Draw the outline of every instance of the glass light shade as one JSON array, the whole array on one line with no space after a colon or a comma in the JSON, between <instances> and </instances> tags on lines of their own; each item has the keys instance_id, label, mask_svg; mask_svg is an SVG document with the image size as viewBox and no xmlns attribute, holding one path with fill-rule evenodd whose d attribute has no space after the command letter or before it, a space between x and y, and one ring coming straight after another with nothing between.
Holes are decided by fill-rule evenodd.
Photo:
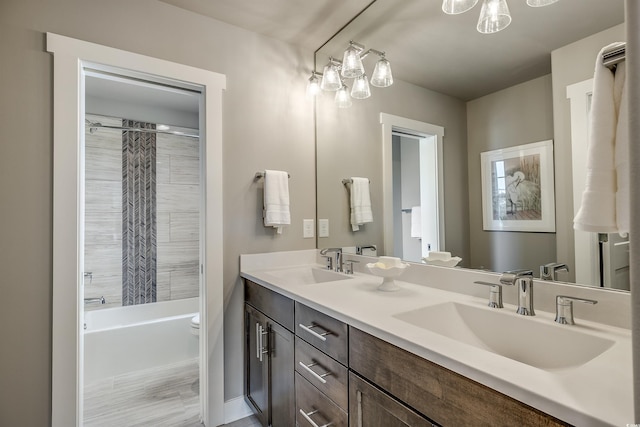
<instances>
[{"instance_id":1,"label":"glass light shade","mask_svg":"<svg viewBox=\"0 0 640 427\"><path fill-rule=\"evenodd\" d=\"M458 14L463 13L471 9L477 4L478 0L443 0L442 9L445 13L450 14Z\"/></svg>"},{"instance_id":2,"label":"glass light shade","mask_svg":"<svg viewBox=\"0 0 640 427\"><path fill-rule=\"evenodd\" d=\"M345 84L336 92L335 101L337 107L342 108L346 108L351 107L352 103L348 88Z\"/></svg>"},{"instance_id":3,"label":"glass light shade","mask_svg":"<svg viewBox=\"0 0 640 427\"><path fill-rule=\"evenodd\" d=\"M358 77L354 80L353 85L351 92L351 97L357 99L365 99L371 96L371 93L369 85L368 78L365 73L364 75Z\"/></svg>"},{"instance_id":4,"label":"glass light shade","mask_svg":"<svg viewBox=\"0 0 640 427\"><path fill-rule=\"evenodd\" d=\"M341 88L342 84L339 73L336 67L333 63L329 63L324 67L322 81L321 79L320 87L322 90L329 91L336 91Z\"/></svg>"},{"instance_id":5,"label":"glass light shade","mask_svg":"<svg viewBox=\"0 0 640 427\"><path fill-rule=\"evenodd\" d=\"M480 33L487 34L495 33L504 29L511 23L511 17L506 0L484 0L481 11L477 27L477 29Z\"/></svg>"},{"instance_id":6,"label":"glass light shade","mask_svg":"<svg viewBox=\"0 0 640 427\"><path fill-rule=\"evenodd\" d=\"M557 2L559 0L527 0L527 5L531 6L532 7L540 7L549 5Z\"/></svg>"},{"instance_id":7,"label":"glass light shade","mask_svg":"<svg viewBox=\"0 0 640 427\"><path fill-rule=\"evenodd\" d=\"M389 61L382 57L376 64L370 81L373 86L380 87L387 87L393 85L393 79L392 75L391 68Z\"/></svg>"},{"instance_id":8,"label":"glass light shade","mask_svg":"<svg viewBox=\"0 0 640 427\"><path fill-rule=\"evenodd\" d=\"M342 64L342 69L341 73L343 77L348 78L353 78L358 77L364 74L364 67L361 59L359 54L359 50L352 45L350 45L345 51Z\"/></svg>"},{"instance_id":9,"label":"glass light shade","mask_svg":"<svg viewBox=\"0 0 640 427\"><path fill-rule=\"evenodd\" d=\"M320 81L316 74L314 72L310 78L309 78L306 91L307 96L311 98L315 97L320 91Z\"/></svg>"}]
</instances>

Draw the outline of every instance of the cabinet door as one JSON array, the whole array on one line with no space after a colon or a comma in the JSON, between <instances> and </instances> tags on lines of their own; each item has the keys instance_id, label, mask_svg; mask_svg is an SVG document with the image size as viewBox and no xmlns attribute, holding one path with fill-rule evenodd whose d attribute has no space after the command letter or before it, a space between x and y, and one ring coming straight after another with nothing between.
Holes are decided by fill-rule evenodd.
<instances>
[{"instance_id":1,"label":"cabinet door","mask_svg":"<svg viewBox=\"0 0 640 427\"><path fill-rule=\"evenodd\" d=\"M350 371L349 382L350 395L349 406L349 426L354 427L430 427L435 426L431 422L400 402L381 391L351 372Z\"/></svg>"},{"instance_id":2,"label":"cabinet door","mask_svg":"<svg viewBox=\"0 0 640 427\"><path fill-rule=\"evenodd\" d=\"M268 355L268 325L266 316L254 309L249 305L245 305L245 335L246 339L245 346L245 396L248 403L263 426L268 426L269 420L269 378Z\"/></svg>"},{"instance_id":3,"label":"cabinet door","mask_svg":"<svg viewBox=\"0 0 640 427\"><path fill-rule=\"evenodd\" d=\"M295 402L294 379L294 334L277 323L272 322L267 317L269 325L269 354L270 372L271 417L270 424L275 427L295 426Z\"/></svg>"}]
</instances>

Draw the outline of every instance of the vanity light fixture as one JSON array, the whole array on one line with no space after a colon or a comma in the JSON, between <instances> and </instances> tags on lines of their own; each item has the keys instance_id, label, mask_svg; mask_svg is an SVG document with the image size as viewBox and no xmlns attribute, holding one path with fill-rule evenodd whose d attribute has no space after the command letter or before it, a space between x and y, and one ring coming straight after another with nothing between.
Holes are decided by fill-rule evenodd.
<instances>
[{"instance_id":1,"label":"vanity light fixture","mask_svg":"<svg viewBox=\"0 0 640 427\"><path fill-rule=\"evenodd\" d=\"M366 74L362 74L354 79L351 93L351 97L358 99L365 99L371 96L370 88L368 78Z\"/></svg>"},{"instance_id":2,"label":"vanity light fixture","mask_svg":"<svg viewBox=\"0 0 640 427\"><path fill-rule=\"evenodd\" d=\"M339 90L342 86L342 82L340 77L339 68L338 68L340 64L334 59L330 58L328 64L324 67L324 71L322 75L322 79L320 85L320 89L327 91L335 91ZM315 75L315 71L312 73Z\"/></svg>"},{"instance_id":3,"label":"vanity light fixture","mask_svg":"<svg viewBox=\"0 0 640 427\"><path fill-rule=\"evenodd\" d=\"M321 73L313 71L307 85L307 96L315 96L321 91L336 91L335 100L337 107L346 108L352 105L351 98L360 99L365 99L371 96L370 84L381 88L393 85L393 78L389 61L385 58L385 53L371 48L365 51L365 46L350 40L348 48L344 51L343 62L331 57ZM370 81L365 72L363 61L372 52L380 57L375 65ZM347 86L342 79L354 79L350 94Z\"/></svg>"},{"instance_id":4,"label":"vanity light fixture","mask_svg":"<svg viewBox=\"0 0 640 427\"><path fill-rule=\"evenodd\" d=\"M512 19L509 10L506 0L484 0L477 26L477 29L480 33L487 34L495 33L504 29L510 24Z\"/></svg>"},{"instance_id":5,"label":"vanity light fixture","mask_svg":"<svg viewBox=\"0 0 640 427\"><path fill-rule=\"evenodd\" d=\"M527 0L527 5L528 5L532 7L540 7L549 5L554 3L558 1L559 0Z\"/></svg>"},{"instance_id":6,"label":"vanity light fixture","mask_svg":"<svg viewBox=\"0 0 640 427\"><path fill-rule=\"evenodd\" d=\"M486 34L490 34L498 32L506 28L510 24L512 19L508 7L507 0L483 0L480 16L477 25L477 30L481 33ZM445 13L453 15L465 12L471 9L477 4L478 0L443 0L442 9ZM549 5L555 3L560 0L526 0L527 5L534 7L540 7Z\"/></svg>"},{"instance_id":7,"label":"vanity light fixture","mask_svg":"<svg viewBox=\"0 0 640 427\"><path fill-rule=\"evenodd\" d=\"M478 0L443 0L442 9L445 13L455 15L453 14L458 14L463 13L471 9L477 4Z\"/></svg>"},{"instance_id":8,"label":"vanity light fixture","mask_svg":"<svg viewBox=\"0 0 640 427\"><path fill-rule=\"evenodd\" d=\"M320 84L320 80L317 75L314 71L309 79L307 86L307 92L306 92L308 97L315 97L321 91Z\"/></svg>"},{"instance_id":9,"label":"vanity light fixture","mask_svg":"<svg viewBox=\"0 0 640 427\"><path fill-rule=\"evenodd\" d=\"M336 106L339 108L346 108L351 107L352 103L350 94L347 86L343 83L342 87L336 92L335 99Z\"/></svg>"}]
</instances>

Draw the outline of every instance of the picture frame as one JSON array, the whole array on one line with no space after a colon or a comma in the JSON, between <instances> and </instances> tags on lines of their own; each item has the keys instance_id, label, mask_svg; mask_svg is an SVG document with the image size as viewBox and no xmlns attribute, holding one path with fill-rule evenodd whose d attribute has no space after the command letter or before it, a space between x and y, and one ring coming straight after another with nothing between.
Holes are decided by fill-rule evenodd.
<instances>
[{"instance_id":1,"label":"picture frame","mask_svg":"<svg viewBox=\"0 0 640 427\"><path fill-rule=\"evenodd\" d=\"M555 208L553 154L553 139L494 150L481 153L481 166L483 229L491 231L535 232L555 232Z\"/></svg>"}]
</instances>

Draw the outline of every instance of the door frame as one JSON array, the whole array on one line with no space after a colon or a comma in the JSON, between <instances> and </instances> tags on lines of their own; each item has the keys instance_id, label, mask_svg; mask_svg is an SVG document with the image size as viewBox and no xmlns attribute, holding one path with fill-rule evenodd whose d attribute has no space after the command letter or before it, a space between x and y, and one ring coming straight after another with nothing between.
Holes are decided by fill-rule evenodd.
<instances>
[{"instance_id":1,"label":"door frame","mask_svg":"<svg viewBox=\"0 0 640 427\"><path fill-rule=\"evenodd\" d=\"M201 233L204 237L200 252L201 265L200 296L201 327L200 362L201 417L206 426L221 425L224 421L223 283L222 172L222 93L226 86L226 77L221 74L50 33L47 33L47 51L53 54L53 293L52 320L52 427L82 426L82 400L83 320L81 314L83 310L83 193L84 86L83 69L88 65L127 71L123 75L200 90L202 94L200 117L201 139L204 143L201 180L204 189L201 205Z\"/></svg>"}]
</instances>

